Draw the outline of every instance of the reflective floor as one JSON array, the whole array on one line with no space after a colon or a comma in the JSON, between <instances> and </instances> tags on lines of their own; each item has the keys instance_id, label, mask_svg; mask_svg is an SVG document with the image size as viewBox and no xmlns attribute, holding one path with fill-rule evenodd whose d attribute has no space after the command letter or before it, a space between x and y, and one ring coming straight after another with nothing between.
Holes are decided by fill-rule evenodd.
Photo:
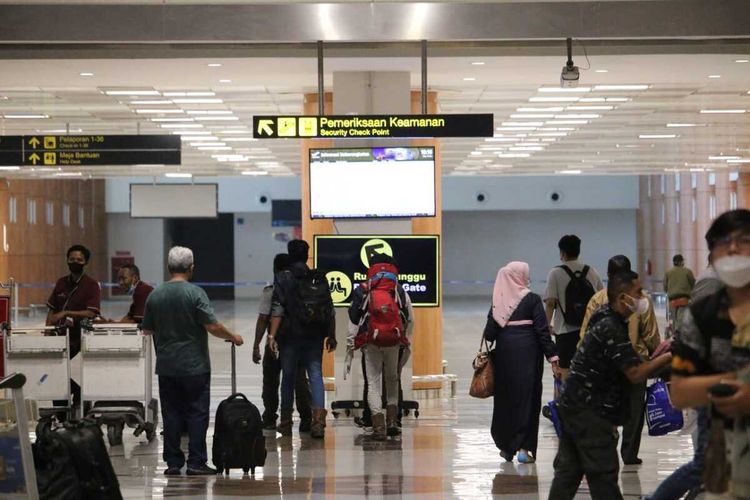
<instances>
[{"instance_id":1,"label":"reflective floor","mask_svg":"<svg viewBox=\"0 0 750 500\"><path fill-rule=\"evenodd\" d=\"M537 464L503 463L489 435L492 400L476 400L467 395L471 363L487 310L486 300L464 299L445 299L444 352L448 372L459 374L458 395L454 398L421 400L420 418L404 418L403 437L382 443L370 441L345 415L334 421L330 416L325 440L315 440L295 433L290 439L267 435L268 458L265 467L257 470L254 477L243 477L239 470L227 478L165 478L160 438L149 444L126 432L124 444L110 450L125 498L307 498L334 495L342 498L383 497L434 498L502 498L525 499L547 498L553 475L552 461L558 444L552 425L542 417ZM621 484L625 498L637 498L652 491L672 471L693 456L689 433L653 438L644 435L640 455L644 465L622 467ZM219 318L244 336L247 344L238 350L238 387L253 401L261 407L261 367L251 363L251 347L257 304L252 301L215 303ZM212 417L218 403L230 393L230 350L220 341L212 338ZM104 305L105 316L118 317L127 309L127 303L111 302ZM551 399L551 383L546 383L544 401ZM588 498L585 481L577 498ZM209 451L213 431L209 430Z\"/></svg>"}]
</instances>

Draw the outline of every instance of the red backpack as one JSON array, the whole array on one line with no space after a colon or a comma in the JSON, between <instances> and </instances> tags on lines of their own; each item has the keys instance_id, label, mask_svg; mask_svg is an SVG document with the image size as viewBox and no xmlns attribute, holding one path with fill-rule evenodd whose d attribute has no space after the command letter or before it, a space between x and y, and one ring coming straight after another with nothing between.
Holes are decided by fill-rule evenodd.
<instances>
[{"instance_id":1,"label":"red backpack","mask_svg":"<svg viewBox=\"0 0 750 500\"><path fill-rule=\"evenodd\" d=\"M365 291L365 296L361 308L363 312L360 322L360 327L367 321L367 328L360 331L355 340L355 349L369 343L382 347L392 347L400 344L409 345L401 313L402 304L398 289L398 270L393 264L379 263L371 266L367 272L368 281L360 285Z\"/></svg>"}]
</instances>

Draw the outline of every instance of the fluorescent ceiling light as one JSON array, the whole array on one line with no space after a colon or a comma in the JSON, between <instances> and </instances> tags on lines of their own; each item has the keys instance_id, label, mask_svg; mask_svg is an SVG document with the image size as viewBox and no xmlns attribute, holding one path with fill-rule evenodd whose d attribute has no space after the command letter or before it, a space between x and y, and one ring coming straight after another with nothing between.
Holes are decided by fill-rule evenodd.
<instances>
[{"instance_id":1,"label":"fluorescent ceiling light","mask_svg":"<svg viewBox=\"0 0 750 500\"><path fill-rule=\"evenodd\" d=\"M224 151L233 149L229 146L201 146L197 147L198 150L209 151Z\"/></svg>"},{"instance_id":2,"label":"fluorescent ceiling light","mask_svg":"<svg viewBox=\"0 0 750 500\"><path fill-rule=\"evenodd\" d=\"M571 97L561 96L557 96L553 97L532 97L528 100L531 102L577 102L579 99L579 97L569 96Z\"/></svg>"},{"instance_id":3,"label":"fluorescent ceiling light","mask_svg":"<svg viewBox=\"0 0 750 500\"><path fill-rule=\"evenodd\" d=\"M94 74L90 72L83 72L79 73L79 76L86 77L90 77L94 76Z\"/></svg>"},{"instance_id":4,"label":"fluorescent ceiling light","mask_svg":"<svg viewBox=\"0 0 750 500\"><path fill-rule=\"evenodd\" d=\"M189 117L185 117L181 118L151 118L150 121L155 122L190 122L194 121L194 119ZM185 125L181 125L179 126L183 126Z\"/></svg>"},{"instance_id":5,"label":"fluorescent ceiling light","mask_svg":"<svg viewBox=\"0 0 750 500\"><path fill-rule=\"evenodd\" d=\"M531 113L540 112L561 112L565 108L557 106L552 107L523 107L517 108L516 112L521 112L525 113L527 112Z\"/></svg>"},{"instance_id":6,"label":"fluorescent ceiling light","mask_svg":"<svg viewBox=\"0 0 750 500\"><path fill-rule=\"evenodd\" d=\"M160 105L171 104L174 102L170 100L136 100L134 101L130 101L130 104L135 105Z\"/></svg>"},{"instance_id":7,"label":"fluorescent ceiling light","mask_svg":"<svg viewBox=\"0 0 750 500\"><path fill-rule=\"evenodd\" d=\"M614 106L602 105L575 105L566 107L566 111L606 111L614 109Z\"/></svg>"},{"instance_id":8,"label":"fluorescent ceiling light","mask_svg":"<svg viewBox=\"0 0 750 500\"><path fill-rule=\"evenodd\" d=\"M224 142L216 141L216 138L211 139L207 140L205 137L201 137L196 140L200 142L191 142L190 145L193 146L200 146L204 147L211 146L223 146L227 145Z\"/></svg>"},{"instance_id":9,"label":"fluorescent ceiling light","mask_svg":"<svg viewBox=\"0 0 750 500\"><path fill-rule=\"evenodd\" d=\"M553 118L554 114L526 113L515 113L510 115L510 118L516 119L535 118Z\"/></svg>"},{"instance_id":10,"label":"fluorescent ceiling light","mask_svg":"<svg viewBox=\"0 0 750 500\"><path fill-rule=\"evenodd\" d=\"M554 118L559 119L594 119L602 117L598 114L579 114L567 113L563 114L555 115Z\"/></svg>"},{"instance_id":11,"label":"fluorescent ceiling light","mask_svg":"<svg viewBox=\"0 0 750 500\"><path fill-rule=\"evenodd\" d=\"M185 92L163 92L164 97L206 97L215 96L217 93L210 91L189 91Z\"/></svg>"},{"instance_id":12,"label":"fluorescent ceiling light","mask_svg":"<svg viewBox=\"0 0 750 500\"><path fill-rule=\"evenodd\" d=\"M523 146L521 147L510 147L509 150L512 151L543 151L545 147L541 146Z\"/></svg>"},{"instance_id":13,"label":"fluorescent ceiling light","mask_svg":"<svg viewBox=\"0 0 750 500\"><path fill-rule=\"evenodd\" d=\"M547 137L540 139L544 142L553 142L557 140L556 138L550 137Z\"/></svg>"},{"instance_id":14,"label":"fluorescent ceiling light","mask_svg":"<svg viewBox=\"0 0 750 500\"><path fill-rule=\"evenodd\" d=\"M625 102L630 101L630 98L620 97L606 97L608 98L600 97L583 97L578 101L583 103L604 102Z\"/></svg>"},{"instance_id":15,"label":"fluorescent ceiling light","mask_svg":"<svg viewBox=\"0 0 750 500\"><path fill-rule=\"evenodd\" d=\"M515 142L516 140L515 138L505 137L493 137L491 138L485 138L485 142Z\"/></svg>"},{"instance_id":16,"label":"fluorescent ceiling light","mask_svg":"<svg viewBox=\"0 0 750 500\"><path fill-rule=\"evenodd\" d=\"M715 74L711 75L708 75L708 78L711 79L717 79L721 78L721 75Z\"/></svg>"},{"instance_id":17,"label":"fluorescent ceiling light","mask_svg":"<svg viewBox=\"0 0 750 500\"><path fill-rule=\"evenodd\" d=\"M734 164L746 164L750 163L750 159L749 158L745 158L743 159L736 159L728 160L727 163Z\"/></svg>"},{"instance_id":18,"label":"fluorescent ceiling light","mask_svg":"<svg viewBox=\"0 0 750 500\"><path fill-rule=\"evenodd\" d=\"M259 176L268 175L268 171L244 171L240 174L242 175L251 176Z\"/></svg>"},{"instance_id":19,"label":"fluorescent ceiling light","mask_svg":"<svg viewBox=\"0 0 750 500\"><path fill-rule=\"evenodd\" d=\"M595 91L607 91L644 90L648 89L651 86L647 84L633 84L623 85L617 84L615 85L596 85L594 88Z\"/></svg>"},{"instance_id":20,"label":"fluorescent ceiling light","mask_svg":"<svg viewBox=\"0 0 750 500\"><path fill-rule=\"evenodd\" d=\"M572 131L577 130L573 127L543 127L538 129L538 131L558 132L561 131Z\"/></svg>"},{"instance_id":21,"label":"fluorescent ceiling light","mask_svg":"<svg viewBox=\"0 0 750 500\"><path fill-rule=\"evenodd\" d=\"M463 81L476 81L476 78L474 77L465 77L464 76Z\"/></svg>"},{"instance_id":22,"label":"fluorescent ceiling light","mask_svg":"<svg viewBox=\"0 0 750 500\"><path fill-rule=\"evenodd\" d=\"M732 160L739 159L742 157L738 156L729 156L719 155L717 156L709 156L708 159L711 160Z\"/></svg>"},{"instance_id":23,"label":"fluorescent ceiling light","mask_svg":"<svg viewBox=\"0 0 750 500\"><path fill-rule=\"evenodd\" d=\"M746 59L738 59L733 62L738 63L746 63L750 62L750 60Z\"/></svg>"},{"instance_id":24,"label":"fluorescent ceiling light","mask_svg":"<svg viewBox=\"0 0 750 500\"><path fill-rule=\"evenodd\" d=\"M531 131L536 129L536 127L530 127L499 127L495 130L502 131Z\"/></svg>"},{"instance_id":25,"label":"fluorescent ceiling light","mask_svg":"<svg viewBox=\"0 0 750 500\"><path fill-rule=\"evenodd\" d=\"M181 109L137 109L134 111L138 114L180 114L185 112Z\"/></svg>"},{"instance_id":26,"label":"fluorescent ceiling light","mask_svg":"<svg viewBox=\"0 0 750 500\"><path fill-rule=\"evenodd\" d=\"M114 96L118 95L135 96L149 96L160 95L159 91L153 90L110 90L103 92L107 95L111 95Z\"/></svg>"},{"instance_id":27,"label":"fluorescent ceiling light","mask_svg":"<svg viewBox=\"0 0 750 500\"><path fill-rule=\"evenodd\" d=\"M482 156L483 153L480 151L473 151L469 154L472 156Z\"/></svg>"},{"instance_id":28,"label":"fluorescent ceiling light","mask_svg":"<svg viewBox=\"0 0 750 500\"><path fill-rule=\"evenodd\" d=\"M179 172L169 172L164 174L165 177L170 178L192 178L192 174L191 173Z\"/></svg>"},{"instance_id":29,"label":"fluorescent ceiling light","mask_svg":"<svg viewBox=\"0 0 750 500\"><path fill-rule=\"evenodd\" d=\"M477 66L481 66L485 65L485 62L481 61L474 61L470 64Z\"/></svg>"},{"instance_id":30,"label":"fluorescent ceiling light","mask_svg":"<svg viewBox=\"0 0 750 500\"><path fill-rule=\"evenodd\" d=\"M18 166L0 166L0 171L16 171L20 170L20 167Z\"/></svg>"},{"instance_id":31,"label":"fluorescent ceiling light","mask_svg":"<svg viewBox=\"0 0 750 500\"><path fill-rule=\"evenodd\" d=\"M497 157L502 158L527 158L531 156L529 153L501 153L497 155Z\"/></svg>"},{"instance_id":32,"label":"fluorescent ceiling light","mask_svg":"<svg viewBox=\"0 0 750 500\"><path fill-rule=\"evenodd\" d=\"M639 137L641 139L672 139L677 137L677 135L675 134L640 134Z\"/></svg>"},{"instance_id":33,"label":"fluorescent ceiling light","mask_svg":"<svg viewBox=\"0 0 750 500\"><path fill-rule=\"evenodd\" d=\"M4 114L2 118L9 119L46 119L50 117L45 114Z\"/></svg>"},{"instance_id":34,"label":"fluorescent ceiling light","mask_svg":"<svg viewBox=\"0 0 750 500\"><path fill-rule=\"evenodd\" d=\"M232 116L197 116L194 120L201 121L238 121L240 117Z\"/></svg>"},{"instance_id":35,"label":"fluorescent ceiling light","mask_svg":"<svg viewBox=\"0 0 750 500\"><path fill-rule=\"evenodd\" d=\"M59 177L80 177L83 175L82 172L59 172L54 174L54 176Z\"/></svg>"},{"instance_id":36,"label":"fluorescent ceiling light","mask_svg":"<svg viewBox=\"0 0 750 500\"><path fill-rule=\"evenodd\" d=\"M171 134L176 135L199 135L197 136L206 135L210 135L213 133L212 132L205 130L177 130L175 131L171 131Z\"/></svg>"},{"instance_id":37,"label":"fluorescent ceiling light","mask_svg":"<svg viewBox=\"0 0 750 500\"><path fill-rule=\"evenodd\" d=\"M209 135L210 136L198 135L182 135L181 138L182 141L195 141L193 142L202 141L219 141L218 137L213 136Z\"/></svg>"},{"instance_id":38,"label":"fluorescent ceiling light","mask_svg":"<svg viewBox=\"0 0 750 500\"><path fill-rule=\"evenodd\" d=\"M38 134L39 133L46 134L61 134L78 133L82 132L82 129L78 128L79 129L51 129L41 130L37 129Z\"/></svg>"},{"instance_id":39,"label":"fluorescent ceiling light","mask_svg":"<svg viewBox=\"0 0 750 500\"><path fill-rule=\"evenodd\" d=\"M219 83L230 83L233 81L230 79L223 79L219 80Z\"/></svg>"},{"instance_id":40,"label":"fluorescent ceiling light","mask_svg":"<svg viewBox=\"0 0 750 500\"><path fill-rule=\"evenodd\" d=\"M222 138L223 141L228 142L255 142L259 140L251 137L231 137L229 138Z\"/></svg>"},{"instance_id":41,"label":"fluorescent ceiling light","mask_svg":"<svg viewBox=\"0 0 750 500\"><path fill-rule=\"evenodd\" d=\"M177 98L172 101L177 104L218 104L223 103L223 100L220 98Z\"/></svg>"},{"instance_id":42,"label":"fluorescent ceiling light","mask_svg":"<svg viewBox=\"0 0 750 500\"><path fill-rule=\"evenodd\" d=\"M220 67L223 65L220 63L208 63L207 66L210 67Z\"/></svg>"},{"instance_id":43,"label":"fluorescent ceiling light","mask_svg":"<svg viewBox=\"0 0 750 500\"><path fill-rule=\"evenodd\" d=\"M186 129L193 128L203 128L203 124L193 124L195 123L181 124L183 123L172 124L166 123L168 124L161 124L160 127L169 129L174 128ZM190 122L193 119L189 119ZM152 120L155 121L157 120Z\"/></svg>"},{"instance_id":44,"label":"fluorescent ceiling light","mask_svg":"<svg viewBox=\"0 0 750 500\"><path fill-rule=\"evenodd\" d=\"M532 121L530 122L502 122L502 127L515 127L519 126L526 127L532 126L537 127L544 125L544 122L536 121Z\"/></svg>"},{"instance_id":45,"label":"fluorescent ceiling light","mask_svg":"<svg viewBox=\"0 0 750 500\"><path fill-rule=\"evenodd\" d=\"M702 124L688 123L668 123L667 122L666 127L673 128L681 128L692 127L703 126Z\"/></svg>"},{"instance_id":46,"label":"fluorescent ceiling light","mask_svg":"<svg viewBox=\"0 0 750 500\"><path fill-rule=\"evenodd\" d=\"M741 114L746 113L746 109L701 109L700 112L702 114Z\"/></svg>"},{"instance_id":47,"label":"fluorescent ceiling light","mask_svg":"<svg viewBox=\"0 0 750 500\"><path fill-rule=\"evenodd\" d=\"M546 93L544 92L559 93L585 93L591 91L591 87L540 87L537 92Z\"/></svg>"},{"instance_id":48,"label":"fluorescent ceiling light","mask_svg":"<svg viewBox=\"0 0 750 500\"><path fill-rule=\"evenodd\" d=\"M556 171L556 173L561 174L574 175L581 174L583 170L577 169L569 169L567 170L562 170Z\"/></svg>"},{"instance_id":49,"label":"fluorescent ceiling light","mask_svg":"<svg viewBox=\"0 0 750 500\"><path fill-rule=\"evenodd\" d=\"M547 125L580 125L586 124L590 123L586 120L551 120L546 122Z\"/></svg>"},{"instance_id":50,"label":"fluorescent ceiling light","mask_svg":"<svg viewBox=\"0 0 750 500\"><path fill-rule=\"evenodd\" d=\"M608 73L608 70L606 69L598 69L594 71L597 73Z\"/></svg>"},{"instance_id":51,"label":"fluorescent ceiling light","mask_svg":"<svg viewBox=\"0 0 750 500\"><path fill-rule=\"evenodd\" d=\"M187 114L192 115L227 115L232 114L232 111L228 110L186 110Z\"/></svg>"},{"instance_id":52,"label":"fluorescent ceiling light","mask_svg":"<svg viewBox=\"0 0 750 500\"><path fill-rule=\"evenodd\" d=\"M531 136L536 137L563 137L568 135L568 133L566 132L540 132L542 133L537 133L531 134Z\"/></svg>"}]
</instances>

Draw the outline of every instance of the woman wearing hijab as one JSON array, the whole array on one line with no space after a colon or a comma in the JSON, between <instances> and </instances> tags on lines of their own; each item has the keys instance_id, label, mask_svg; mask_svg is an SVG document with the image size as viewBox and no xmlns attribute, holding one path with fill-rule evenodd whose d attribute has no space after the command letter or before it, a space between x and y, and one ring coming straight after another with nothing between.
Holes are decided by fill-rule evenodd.
<instances>
[{"instance_id":1,"label":"woman wearing hijab","mask_svg":"<svg viewBox=\"0 0 750 500\"><path fill-rule=\"evenodd\" d=\"M491 433L494 441L504 459L510 462L517 453L519 463L534 463L536 454L542 393L543 355L549 361L556 378L560 373L556 347L550 335L541 297L529 290L529 265L523 262L511 262L498 271L494 287L492 303L485 329L485 335L488 342L495 341L494 358L495 387L493 415Z\"/></svg>"}]
</instances>

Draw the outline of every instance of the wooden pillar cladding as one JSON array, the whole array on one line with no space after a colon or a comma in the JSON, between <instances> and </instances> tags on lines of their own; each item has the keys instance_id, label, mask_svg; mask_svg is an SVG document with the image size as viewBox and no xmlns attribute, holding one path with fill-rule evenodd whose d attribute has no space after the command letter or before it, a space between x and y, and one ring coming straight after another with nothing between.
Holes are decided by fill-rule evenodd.
<instances>
[{"instance_id":1,"label":"wooden pillar cladding","mask_svg":"<svg viewBox=\"0 0 750 500\"><path fill-rule=\"evenodd\" d=\"M422 375L433 375L442 373L443 345L442 283L440 283L440 307L430 308L415 308L415 328L413 336L413 374L417 376ZM440 257L439 261L441 282L443 273L442 243L442 176L440 142L435 139L412 140L412 144L418 146L433 146L435 150L435 195L436 213L435 217L412 218L412 234L436 235L440 236ZM413 114L421 114L421 92L413 91L411 95L411 110ZM438 101L436 92L428 92L427 101L428 113L432 114L437 113ZM436 389L441 387L441 382L420 382L414 384L414 389Z\"/></svg>"},{"instance_id":2,"label":"wooden pillar cladding","mask_svg":"<svg viewBox=\"0 0 750 500\"><path fill-rule=\"evenodd\" d=\"M0 252L0 280L5 281L13 276L19 283L35 285L20 288L19 303L22 307L31 304L41 304L46 302L51 290L43 284L50 284L67 272L65 264L65 252L70 245L80 243L91 249L92 255L88 271L89 275L100 281L107 281L106 230L106 218L104 202L104 180L10 180L0 188L0 224L6 224L9 249L8 253ZM16 221L11 223L8 208L10 198L15 199ZM30 219L29 201L36 204L36 222ZM65 205L69 211L69 224L65 224L63 218ZM83 228L79 219L79 208L83 209ZM48 221L47 214L50 206L52 218Z\"/></svg>"}]
</instances>

